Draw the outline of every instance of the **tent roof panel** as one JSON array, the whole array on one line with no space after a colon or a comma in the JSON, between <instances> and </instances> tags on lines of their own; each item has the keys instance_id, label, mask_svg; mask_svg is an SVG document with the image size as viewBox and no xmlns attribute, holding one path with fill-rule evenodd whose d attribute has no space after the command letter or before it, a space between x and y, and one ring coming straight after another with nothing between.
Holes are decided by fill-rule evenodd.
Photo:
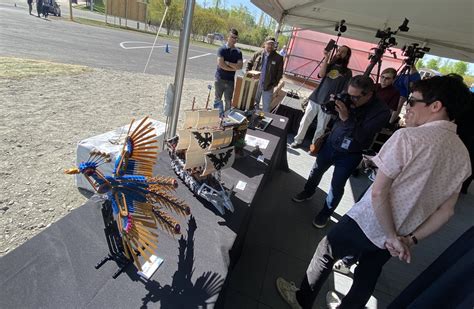
<instances>
[{"instance_id":1,"label":"tent roof panel","mask_svg":"<svg viewBox=\"0 0 474 309\"><path fill-rule=\"evenodd\" d=\"M251 0L255 5L278 21L291 26L295 26L335 35L334 25L344 18L348 29L342 36L373 43L377 43L379 39L375 38L376 29L384 29L390 26L394 31L402 22L405 17L410 20L408 32L399 32L396 36L399 48L406 44L417 43L431 48L430 54L467 61L474 62L474 1L468 0L447 1L443 0L419 1L396 0L332 0Z\"/></svg>"}]
</instances>

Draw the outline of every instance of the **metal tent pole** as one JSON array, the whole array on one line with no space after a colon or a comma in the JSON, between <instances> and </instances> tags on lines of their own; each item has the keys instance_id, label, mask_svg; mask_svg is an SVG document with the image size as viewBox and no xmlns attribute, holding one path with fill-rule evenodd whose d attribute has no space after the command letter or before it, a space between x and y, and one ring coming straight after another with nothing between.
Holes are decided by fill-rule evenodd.
<instances>
[{"instance_id":1,"label":"metal tent pole","mask_svg":"<svg viewBox=\"0 0 474 309\"><path fill-rule=\"evenodd\" d=\"M275 27L275 32L274 36L276 41L278 42L278 38L281 32L281 27L283 22L284 16L283 14L277 22L276 29Z\"/></svg>"},{"instance_id":2,"label":"metal tent pole","mask_svg":"<svg viewBox=\"0 0 474 309\"><path fill-rule=\"evenodd\" d=\"M177 63L174 82L175 90L173 101L172 111L171 118L171 122L167 134L167 138L170 138L176 135L176 132L182 92L188 51L190 38L193 14L195 4L195 0L187 0L185 10L183 24L183 28L180 34L180 40L178 50L178 54Z\"/></svg>"}]
</instances>

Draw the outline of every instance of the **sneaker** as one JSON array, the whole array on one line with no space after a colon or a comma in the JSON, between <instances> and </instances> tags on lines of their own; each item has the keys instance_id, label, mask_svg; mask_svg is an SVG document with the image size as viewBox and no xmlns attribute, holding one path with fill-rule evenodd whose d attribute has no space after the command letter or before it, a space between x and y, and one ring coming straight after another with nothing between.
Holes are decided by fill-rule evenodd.
<instances>
[{"instance_id":1,"label":"sneaker","mask_svg":"<svg viewBox=\"0 0 474 309\"><path fill-rule=\"evenodd\" d=\"M334 309L338 308L341 303L341 300L337 294L333 291L329 291L326 296L326 300L327 308L330 309Z\"/></svg>"},{"instance_id":2,"label":"sneaker","mask_svg":"<svg viewBox=\"0 0 474 309\"><path fill-rule=\"evenodd\" d=\"M278 277L276 281L276 286L279 293L282 298L289 304L292 309L302 309L301 305L298 302L296 298L296 292L299 289L295 286L294 282L289 282L284 279L280 277Z\"/></svg>"},{"instance_id":3,"label":"sneaker","mask_svg":"<svg viewBox=\"0 0 474 309\"><path fill-rule=\"evenodd\" d=\"M300 203L300 202L304 202L304 201L312 199L313 195L314 194L310 194L305 191L303 191L295 195L292 199L292 201Z\"/></svg>"},{"instance_id":4,"label":"sneaker","mask_svg":"<svg viewBox=\"0 0 474 309\"><path fill-rule=\"evenodd\" d=\"M335 271L344 274L348 275L349 273L350 275L350 267L345 264L343 260L339 260L334 264L333 269Z\"/></svg>"},{"instance_id":5,"label":"sneaker","mask_svg":"<svg viewBox=\"0 0 474 309\"><path fill-rule=\"evenodd\" d=\"M290 144L290 148L297 149L295 148L300 148L302 145L303 144L296 141L295 141Z\"/></svg>"},{"instance_id":6,"label":"sneaker","mask_svg":"<svg viewBox=\"0 0 474 309\"><path fill-rule=\"evenodd\" d=\"M314 227L319 228L323 228L327 225L328 221L329 221L330 215L323 213L323 211L322 211L318 213L318 214L314 219L312 223Z\"/></svg>"}]
</instances>

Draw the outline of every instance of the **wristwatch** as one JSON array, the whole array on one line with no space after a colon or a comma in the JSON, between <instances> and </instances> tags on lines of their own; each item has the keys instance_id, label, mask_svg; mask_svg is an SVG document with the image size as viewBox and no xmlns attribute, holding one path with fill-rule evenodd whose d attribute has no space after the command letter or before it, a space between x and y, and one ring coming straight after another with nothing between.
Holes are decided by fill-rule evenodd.
<instances>
[{"instance_id":1,"label":"wristwatch","mask_svg":"<svg viewBox=\"0 0 474 309\"><path fill-rule=\"evenodd\" d=\"M413 233L409 233L409 235L408 235L412 240L415 245L418 244L418 240L414 234Z\"/></svg>"}]
</instances>

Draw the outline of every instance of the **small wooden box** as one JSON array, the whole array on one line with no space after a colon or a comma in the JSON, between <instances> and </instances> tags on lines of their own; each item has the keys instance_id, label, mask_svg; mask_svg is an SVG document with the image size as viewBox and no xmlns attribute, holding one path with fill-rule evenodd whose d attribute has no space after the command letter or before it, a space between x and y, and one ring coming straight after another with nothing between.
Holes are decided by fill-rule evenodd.
<instances>
[{"instance_id":1,"label":"small wooden box","mask_svg":"<svg viewBox=\"0 0 474 309\"><path fill-rule=\"evenodd\" d=\"M237 76L235 84L232 105L234 107L244 111L253 109L255 104L255 97L257 90L259 81L260 73L259 71L249 71L243 77Z\"/></svg>"}]
</instances>

